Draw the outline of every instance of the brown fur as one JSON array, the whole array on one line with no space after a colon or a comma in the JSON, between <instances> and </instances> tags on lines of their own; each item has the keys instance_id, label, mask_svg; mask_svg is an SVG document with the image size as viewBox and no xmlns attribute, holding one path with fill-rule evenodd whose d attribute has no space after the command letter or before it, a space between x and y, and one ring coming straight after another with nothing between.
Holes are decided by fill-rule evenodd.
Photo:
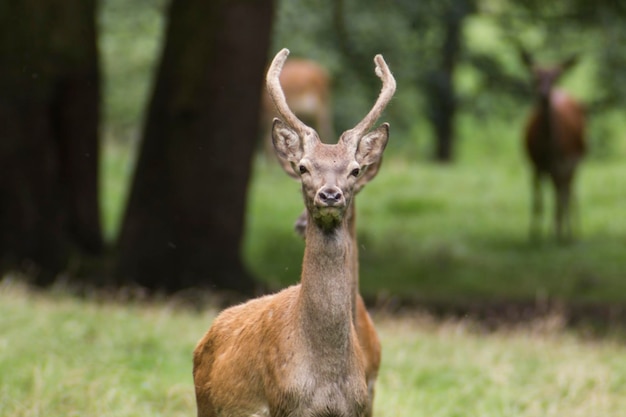
<instances>
[{"instance_id":1,"label":"brown fur","mask_svg":"<svg viewBox=\"0 0 626 417\"><path fill-rule=\"evenodd\" d=\"M577 167L586 152L585 135L585 115L582 106L566 93L553 87L562 73L574 64L575 60L571 59L555 67L535 67L529 55L525 54L522 58L532 72L537 92L537 101L529 117L525 131L525 149L533 170L533 198L531 227L531 237L539 234L543 205L541 195L541 184L545 177L550 179L555 189L555 235L560 242L573 239L573 229L571 215L572 188Z\"/></svg>"}]
</instances>

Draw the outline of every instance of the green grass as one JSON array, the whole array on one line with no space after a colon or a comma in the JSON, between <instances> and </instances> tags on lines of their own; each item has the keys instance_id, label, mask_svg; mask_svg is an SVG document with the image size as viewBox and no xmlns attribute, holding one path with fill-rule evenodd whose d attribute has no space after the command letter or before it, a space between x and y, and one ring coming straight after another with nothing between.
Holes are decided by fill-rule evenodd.
<instances>
[{"instance_id":1,"label":"green grass","mask_svg":"<svg viewBox=\"0 0 626 417\"><path fill-rule=\"evenodd\" d=\"M103 82L103 118L107 133L113 133L127 140L132 139L137 136L148 100L155 67L162 45L162 39L165 20L162 12L165 8L165 0L142 0L131 2L120 0L102 0L98 14L99 36L98 42L102 60Z\"/></svg>"},{"instance_id":2,"label":"green grass","mask_svg":"<svg viewBox=\"0 0 626 417\"><path fill-rule=\"evenodd\" d=\"M174 301L130 302L122 297L75 299L59 288L45 293L31 292L9 278L0 284L0 414L5 417L132 416L195 416L195 402L191 370L191 355L195 344L209 326L215 314L212 308L199 312L184 308ZM613 333L602 339L589 338L581 331L565 330L559 317L555 316L512 328L487 333L471 321L437 321L424 314L414 313L405 317L389 317L383 314L374 315L383 346L383 361L377 386L375 413L376 417L505 417L621 417L626 406L626 350L622 333Z\"/></svg>"},{"instance_id":3,"label":"green grass","mask_svg":"<svg viewBox=\"0 0 626 417\"><path fill-rule=\"evenodd\" d=\"M23 288L13 286L6 278L0 292L0 414L7 417L30 416L170 416L190 415L193 407L192 388L190 382L190 355L199 332L200 316L194 321L186 320L166 305L152 306L76 300L53 292L45 295L25 292Z\"/></svg>"},{"instance_id":4,"label":"green grass","mask_svg":"<svg viewBox=\"0 0 626 417\"><path fill-rule=\"evenodd\" d=\"M385 358L378 393L384 408L377 408L381 415L442 416L605 416L618 415L623 411L626 381L621 373L625 371L626 362L620 358L622 345L614 341L586 341L572 333L554 330L554 324L558 329L558 319L545 321L525 328L485 335L474 332L468 322L455 322L440 324L412 319L380 320L378 325L385 349Z\"/></svg>"}]
</instances>

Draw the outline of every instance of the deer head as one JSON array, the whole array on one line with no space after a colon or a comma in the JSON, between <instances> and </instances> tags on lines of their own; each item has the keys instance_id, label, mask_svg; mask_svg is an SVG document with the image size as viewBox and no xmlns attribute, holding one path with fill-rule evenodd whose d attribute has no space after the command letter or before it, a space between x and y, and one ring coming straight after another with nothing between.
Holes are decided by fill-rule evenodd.
<instances>
[{"instance_id":1,"label":"deer head","mask_svg":"<svg viewBox=\"0 0 626 417\"><path fill-rule=\"evenodd\" d=\"M276 153L284 167L291 166L292 173L300 179L306 207L310 216L317 226L327 230L338 226L351 203L353 195L359 189L360 179L364 177L369 169L375 174L383 152L388 140L389 126L386 122L370 132L372 127L392 97L395 91L395 80L381 55L375 56L376 72L383 84L380 94L374 106L361 122L351 129L343 133L336 144L326 144L321 141L317 132L298 119L288 106L279 81L279 76L283 65L289 53L288 49L283 49L275 57L268 71L267 78L268 91L282 119L274 119L272 130L272 138Z\"/></svg>"},{"instance_id":2,"label":"deer head","mask_svg":"<svg viewBox=\"0 0 626 417\"><path fill-rule=\"evenodd\" d=\"M545 99L549 96L552 90L562 75L570 69L577 63L578 59L576 55L570 57L555 65L549 66L540 66L536 64L531 54L527 51L523 49L520 49L520 57L525 66L530 71L532 75L535 92L540 98Z\"/></svg>"}]
</instances>

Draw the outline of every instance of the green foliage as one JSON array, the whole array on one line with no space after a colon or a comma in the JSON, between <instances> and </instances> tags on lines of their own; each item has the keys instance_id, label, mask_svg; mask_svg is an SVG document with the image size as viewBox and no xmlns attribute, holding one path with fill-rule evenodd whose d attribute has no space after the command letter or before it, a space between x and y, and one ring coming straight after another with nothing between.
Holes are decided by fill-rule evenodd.
<instances>
[{"instance_id":1,"label":"green foliage","mask_svg":"<svg viewBox=\"0 0 626 417\"><path fill-rule=\"evenodd\" d=\"M155 70L161 44L164 24L165 0L145 0L128 2L124 0L105 0L100 3L99 24L99 47L102 59L102 69L104 81L103 102L105 128L118 136L136 138L148 101L152 78Z\"/></svg>"},{"instance_id":2,"label":"green foliage","mask_svg":"<svg viewBox=\"0 0 626 417\"><path fill-rule=\"evenodd\" d=\"M557 62L574 53L581 57L581 63L565 81L564 86L590 107L593 118L601 120L594 127L592 137L604 136L605 115L626 100L626 84L620 75L626 56L621 45L626 35L625 14L618 2L604 1L592 4L584 1L562 0L553 2L492 0L471 1L463 0L437 1L371 0L367 1L341 0L330 5L310 0L278 1L273 50L286 46L295 54L318 60L330 70L334 80L334 113L338 132L350 128L367 110L379 87L371 71L371 59L377 52L384 55L398 81L398 91L385 116L404 140L391 144L394 149L417 141L412 134L416 124L423 124L432 106L423 93L430 83L428 76L442 59L443 25L447 15L462 7L471 12L464 20L462 51L455 77L456 94L461 105L460 113L480 119L508 119L515 116L530 103L529 77L520 62L516 45L521 44L534 53L540 62ZM602 149L614 147L613 140L603 139ZM428 128L423 131L432 142L433 133ZM337 23L337 14L344 16L343 25Z\"/></svg>"},{"instance_id":3,"label":"green foliage","mask_svg":"<svg viewBox=\"0 0 626 417\"><path fill-rule=\"evenodd\" d=\"M592 150L601 149L600 155L609 155L616 142L607 131L612 111L626 99L626 83L620 75L626 56L621 47L626 34L625 15L617 2L602 1L589 10L586 2L574 0L551 2L484 0L472 2L465 0L436 1L370 0L366 1L342 0L328 4L313 0L277 1L272 53L282 47L289 47L294 55L317 60L327 67L333 78L333 112L338 132L352 127L369 109L380 87L373 71L372 57L378 52L384 55L398 81L397 94L383 117L391 122L395 133L404 140L392 142L391 148L404 152L417 143L431 143L433 135L426 118L430 106L424 95L424 80L441 59L442 23L446 12L458 3L468 4L472 13L463 22L463 49L454 79L461 113L482 120L506 120L519 114L529 104L528 76L519 61L515 43L520 42L535 53L539 61L557 61L575 52L581 56L581 64L564 80L566 88L590 107L594 121L592 137L602 142ZM101 2L99 15L100 39L105 86L104 95L105 132L119 138L136 138L142 122L164 30L163 12L167 3L163 0L145 0L139 1L107 0ZM343 24L336 16L343 16Z\"/></svg>"},{"instance_id":4,"label":"green foliage","mask_svg":"<svg viewBox=\"0 0 626 417\"><path fill-rule=\"evenodd\" d=\"M287 46L293 54L320 61L331 73L333 81L333 111L338 132L351 128L368 112L380 88L380 83L374 72L373 56L382 53L397 79L399 87L394 101L387 111L398 129L409 129L418 110L414 86L417 74L414 67L415 61L411 50L415 43L415 38L411 32L410 22L403 18L401 9L390 7L387 1L369 1L366 8L361 2L349 1L334 2L332 6L309 0L279 1L275 26L272 52ZM338 14L345 17L344 22L338 22ZM400 109L396 103L403 103ZM340 4L344 8L340 14ZM339 44L346 45L341 50ZM399 111L403 108L411 111Z\"/></svg>"}]
</instances>

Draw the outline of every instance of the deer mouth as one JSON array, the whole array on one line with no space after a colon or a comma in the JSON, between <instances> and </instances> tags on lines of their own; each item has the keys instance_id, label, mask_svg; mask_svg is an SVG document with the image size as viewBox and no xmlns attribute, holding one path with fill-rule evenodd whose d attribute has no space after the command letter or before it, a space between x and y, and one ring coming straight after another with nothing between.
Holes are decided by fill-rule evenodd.
<instances>
[{"instance_id":1,"label":"deer mouth","mask_svg":"<svg viewBox=\"0 0 626 417\"><path fill-rule=\"evenodd\" d=\"M341 204L342 205L336 205L330 206L326 205L322 206L316 206L314 212L310 214L312 214L313 221L319 226L325 229L333 228L338 226L341 222L344 216L345 210L345 205Z\"/></svg>"},{"instance_id":2,"label":"deer mouth","mask_svg":"<svg viewBox=\"0 0 626 417\"><path fill-rule=\"evenodd\" d=\"M314 210L321 215L331 215L329 216L341 215L345 211L347 203L344 197L339 198L341 199L333 200L327 200L325 201L318 198L314 201Z\"/></svg>"},{"instance_id":3,"label":"deer mouth","mask_svg":"<svg viewBox=\"0 0 626 417\"><path fill-rule=\"evenodd\" d=\"M343 205L334 205L332 206L325 206L317 207L317 212L319 216L328 216L335 217L343 215L344 210L345 206Z\"/></svg>"}]
</instances>

